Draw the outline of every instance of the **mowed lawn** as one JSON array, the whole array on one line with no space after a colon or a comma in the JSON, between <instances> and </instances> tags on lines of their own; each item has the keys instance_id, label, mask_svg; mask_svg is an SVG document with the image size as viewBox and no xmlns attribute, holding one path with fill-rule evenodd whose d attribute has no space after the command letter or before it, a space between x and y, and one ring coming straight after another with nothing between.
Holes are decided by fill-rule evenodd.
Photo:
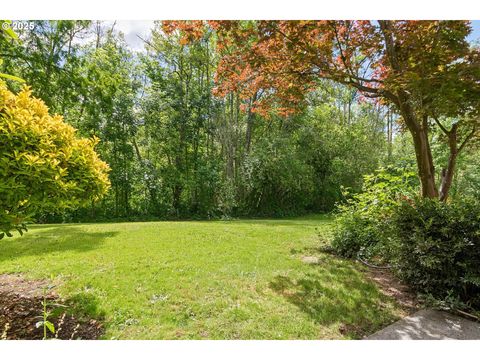
<instances>
[{"instance_id":1,"label":"mowed lawn","mask_svg":"<svg viewBox=\"0 0 480 360\"><path fill-rule=\"evenodd\" d=\"M286 220L248 220L42 225L33 226L26 235L0 240L0 273L20 273L29 278L51 278L58 285L56 290L62 297L71 301L75 310L103 320L106 331L103 339L326 339L358 338L394 321L402 315L400 307L380 293L375 284L365 277L358 264L319 252L320 241L317 232L328 232L331 222L328 217L309 216ZM301 260L306 256L317 256L319 260L317 264L309 264Z\"/></svg>"}]
</instances>

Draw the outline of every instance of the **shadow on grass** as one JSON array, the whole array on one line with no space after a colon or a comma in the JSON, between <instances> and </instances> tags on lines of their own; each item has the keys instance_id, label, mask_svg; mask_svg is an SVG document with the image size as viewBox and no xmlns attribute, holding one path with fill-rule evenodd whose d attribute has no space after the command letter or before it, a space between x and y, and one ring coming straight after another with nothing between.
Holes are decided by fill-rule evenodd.
<instances>
[{"instance_id":1,"label":"shadow on grass","mask_svg":"<svg viewBox=\"0 0 480 360\"><path fill-rule=\"evenodd\" d=\"M68 306L67 312L71 314L76 316L81 319L88 319L93 318L99 320L103 320L106 314L104 310L100 309L98 300L94 295L86 293L79 293L74 295L73 295L66 299L66 303Z\"/></svg>"},{"instance_id":2,"label":"shadow on grass","mask_svg":"<svg viewBox=\"0 0 480 360\"><path fill-rule=\"evenodd\" d=\"M0 261L28 256L44 255L49 253L69 251L83 252L92 250L98 247L108 238L116 235L119 232L111 231L107 232L101 231L96 232L86 231L78 226L70 226L58 225L60 226L40 228L37 232L28 233L22 237L18 236L0 241Z\"/></svg>"},{"instance_id":3,"label":"shadow on grass","mask_svg":"<svg viewBox=\"0 0 480 360\"><path fill-rule=\"evenodd\" d=\"M398 316L394 314L394 302L379 292L375 285L367 280L352 265L329 256L323 259L320 264L310 265L310 270L303 274L296 277L276 276L270 284L271 289L285 297L290 302L295 305L317 323L326 326L338 323L340 332L348 338L361 338L398 319Z\"/></svg>"}]
</instances>

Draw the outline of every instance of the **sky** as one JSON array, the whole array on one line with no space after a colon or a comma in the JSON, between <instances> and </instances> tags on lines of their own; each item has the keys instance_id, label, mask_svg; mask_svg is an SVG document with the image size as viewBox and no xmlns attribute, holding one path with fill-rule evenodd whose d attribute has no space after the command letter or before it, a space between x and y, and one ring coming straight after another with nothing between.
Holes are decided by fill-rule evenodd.
<instances>
[{"instance_id":1,"label":"sky","mask_svg":"<svg viewBox=\"0 0 480 360\"><path fill-rule=\"evenodd\" d=\"M143 51L143 41L139 37L139 36L143 39L147 39L149 36L151 30L154 26L154 20L117 20L115 24L115 29L122 32L125 36L125 40L131 49L135 51ZM106 21L106 24L111 25L115 22L113 21Z\"/></svg>"},{"instance_id":2,"label":"sky","mask_svg":"<svg viewBox=\"0 0 480 360\"><path fill-rule=\"evenodd\" d=\"M473 32L470 35L468 39L471 42L475 41L479 41L480 43L480 20L476 20L472 21Z\"/></svg>"},{"instance_id":3,"label":"sky","mask_svg":"<svg viewBox=\"0 0 480 360\"><path fill-rule=\"evenodd\" d=\"M132 50L139 51L143 51L143 42L138 36L142 37L144 39L149 36L150 32L154 25L154 20L117 20L116 23L115 28L120 31L124 33L126 42ZM472 23L473 31L468 38L468 41L472 42L476 41L480 42L480 20L473 20ZM113 24L113 21L108 21L107 24Z\"/></svg>"}]
</instances>

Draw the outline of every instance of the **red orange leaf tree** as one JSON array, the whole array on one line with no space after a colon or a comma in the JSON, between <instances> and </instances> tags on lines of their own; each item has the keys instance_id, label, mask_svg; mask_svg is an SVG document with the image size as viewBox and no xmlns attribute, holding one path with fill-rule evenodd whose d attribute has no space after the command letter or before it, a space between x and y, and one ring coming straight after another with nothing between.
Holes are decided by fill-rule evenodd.
<instances>
[{"instance_id":1,"label":"red orange leaf tree","mask_svg":"<svg viewBox=\"0 0 480 360\"><path fill-rule=\"evenodd\" d=\"M452 182L457 156L476 135L480 124L479 116L480 104L480 55L478 49L471 48L465 39L471 31L469 21L165 21L162 26L167 34L176 31L182 33L181 42L186 44L202 37L205 30L214 31L217 37L217 51L220 57L216 76L217 86L214 91L221 96L234 91L239 92L244 99L255 97L254 111L264 115L272 111L282 114L288 114L298 110L308 92L314 89L322 79L328 79L358 89L364 96L394 107L412 136L415 150L423 197L446 199ZM439 186L437 183L429 136L433 126L438 126L446 137L450 153L448 162L441 171Z\"/></svg>"}]
</instances>

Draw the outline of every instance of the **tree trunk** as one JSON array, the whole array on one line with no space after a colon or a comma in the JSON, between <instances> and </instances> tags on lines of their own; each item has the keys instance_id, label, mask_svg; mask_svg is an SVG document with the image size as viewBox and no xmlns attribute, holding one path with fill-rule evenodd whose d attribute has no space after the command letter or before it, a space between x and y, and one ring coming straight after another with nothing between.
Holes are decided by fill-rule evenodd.
<instances>
[{"instance_id":1,"label":"tree trunk","mask_svg":"<svg viewBox=\"0 0 480 360\"><path fill-rule=\"evenodd\" d=\"M254 104L257 99L257 93L255 93L253 97L250 100L250 102L247 115L247 126L246 131L245 150L246 155L250 152L252 136L254 116L255 118L255 116L252 110L252 108Z\"/></svg>"},{"instance_id":2,"label":"tree trunk","mask_svg":"<svg viewBox=\"0 0 480 360\"><path fill-rule=\"evenodd\" d=\"M456 161L459 150L457 147L457 134L458 124L454 124L451 129L451 130L446 132L448 137L448 141L450 152L448 162L446 168L442 169L441 178L440 191L439 197L441 201L447 201L449 191L451 187L453 181L453 177L456 164Z\"/></svg>"},{"instance_id":3,"label":"tree trunk","mask_svg":"<svg viewBox=\"0 0 480 360\"><path fill-rule=\"evenodd\" d=\"M388 161L392 161L393 151L393 115L391 109L388 109L387 116L387 155Z\"/></svg>"},{"instance_id":4,"label":"tree trunk","mask_svg":"<svg viewBox=\"0 0 480 360\"><path fill-rule=\"evenodd\" d=\"M456 152L452 152L449 157L448 164L446 168L442 169L439 200L446 201L453 181L453 177L456 163L457 154Z\"/></svg>"},{"instance_id":5,"label":"tree trunk","mask_svg":"<svg viewBox=\"0 0 480 360\"><path fill-rule=\"evenodd\" d=\"M399 108L406 124L412 136L416 156L418 172L421 185L421 196L424 198L438 198L438 189L435 180L435 172L431 150L428 135L428 120L425 116L420 123L417 119L411 107L402 95L399 98Z\"/></svg>"},{"instance_id":6,"label":"tree trunk","mask_svg":"<svg viewBox=\"0 0 480 360\"><path fill-rule=\"evenodd\" d=\"M421 184L421 195L425 198L438 198L438 192L435 180L435 175L433 161L428 136L426 129L420 128L418 131L412 132L412 134L415 150L419 175Z\"/></svg>"},{"instance_id":7,"label":"tree trunk","mask_svg":"<svg viewBox=\"0 0 480 360\"><path fill-rule=\"evenodd\" d=\"M438 190L435 181L435 174L433 160L428 137L428 120L425 115L421 120L418 114L419 112L414 110L412 106L412 102L409 95L406 91L399 89L395 94L391 94L390 98L397 106L412 136L414 144L417 162L418 172L421 184L421 195L425 198L438 198ZM392 21L382 20L378 21L384 37L386 54L391 66L395 73L402 74L404 70L397 56L395 40L393 36L392 25Z\"/></svg>"}]
</instances>

